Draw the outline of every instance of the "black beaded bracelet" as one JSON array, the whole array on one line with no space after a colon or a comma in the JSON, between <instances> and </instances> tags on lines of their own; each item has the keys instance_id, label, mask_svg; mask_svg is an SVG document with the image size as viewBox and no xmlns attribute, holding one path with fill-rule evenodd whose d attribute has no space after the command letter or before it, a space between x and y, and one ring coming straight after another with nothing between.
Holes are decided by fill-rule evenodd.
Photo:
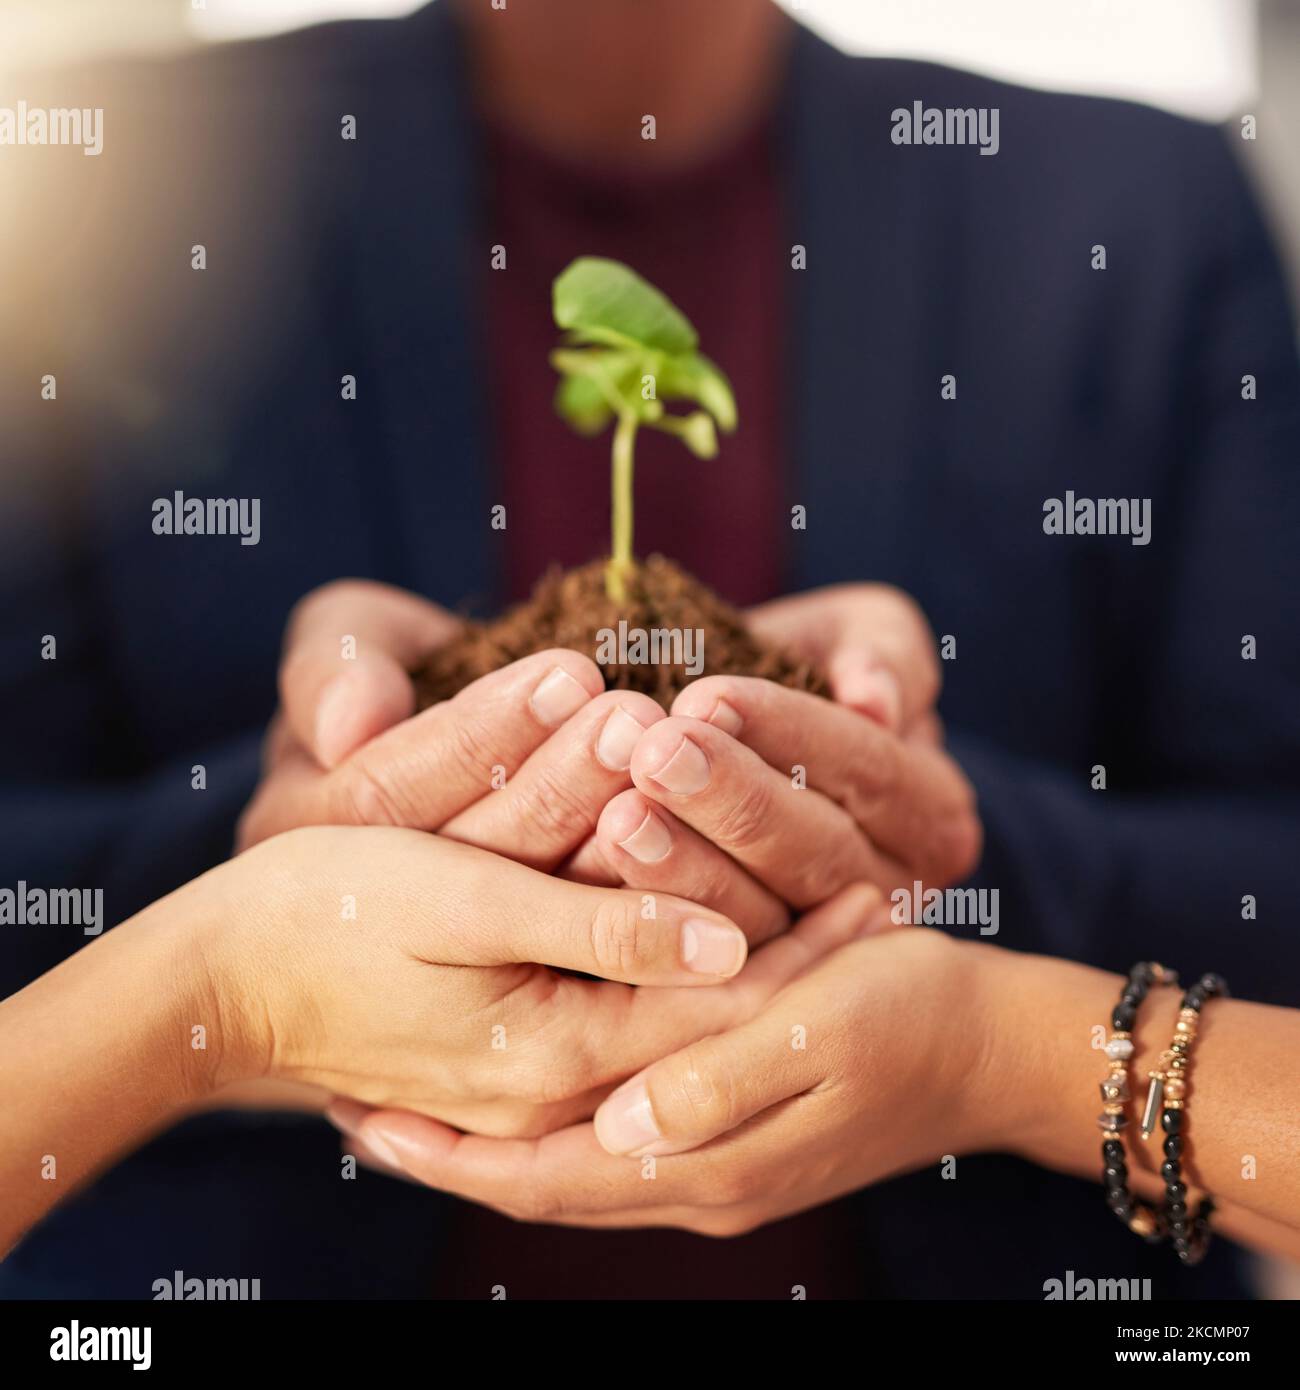
<instances>
[{"instance_id":1,"label":"black beaded bracelet","mask_svg":"<svg viewBox=\"0 0 1300 1390\"><path fill-rule=\"evenodd\" d=\"M1217 974L1207 973L1183 995L1171 1048L1162 1053L1158 1065L1149 1074L1149 1087L1141 1126L1142 1138L1148 1140L1155 1129L1157 1110L1165 1137L1163 1143L1164 1161L1159 1171L1166 1186L1166 1198L1161 1209L1161 1221L1181 1262L1194 1266L1204 1257L1211 1238L1209 1222L1214 1209L1213 1199L1207 1195L1192 1213L1186 1204L1187 1188L1182 1179L1181 1160L1185 1145L1185 1107L1192 1049L1196 1039L1201 1009L1210 998L1228 995L1227 983Z\"/></svg>"},{"instance_id":2,"label":"black beaded bracelet","mask_svg":"<svg viewBox=\"0 0 1300 1390\"><path fill-rule=\"evenodd\" d=\"M1152 985L1176 982L1176 974L1155 962L1138 962L1132 969L1111 1018L1113 1032L1105 1046L1110 1068L1109 1074L1100 1084L1103 1107L1097 1121L1105 1136L1102 1143L1103 1170L1102 1179L1107 1205L1126 1226L1149 1243L1157 1243L1165 1239L1166 1223L1163 1211L1134 1196L1128 1187L1128 1172L1122 1135L1129 1122L1127 1108L1131 1095L1128 1079L1128 1064L1134 1053L1131 1031L1139 1008Z\"/></svg>"}]
</instances>

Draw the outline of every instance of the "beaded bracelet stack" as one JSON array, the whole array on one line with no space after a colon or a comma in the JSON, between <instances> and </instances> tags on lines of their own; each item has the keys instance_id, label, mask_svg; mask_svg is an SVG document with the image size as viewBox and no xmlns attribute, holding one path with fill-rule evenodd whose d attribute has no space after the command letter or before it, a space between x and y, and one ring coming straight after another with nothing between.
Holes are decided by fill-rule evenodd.
<instances>
[{"instance_id":1,"label":"beaded bracelet stack","mask_svg":"<svg viewBox=\"0 0 1300 1390\"><path fill-rule=\"evenodd\" d=\"M1109 1208L1136 1234L1152 1244L1169 1238L1181 1262L1194 1265L1204 1257L1210 1239L1209 1220L1215 1205L1207 1196L1192 1213L1186 1205L1187 1189L1182 1179L1181 1160L1185 1142L1184 1115L1191 1052L1196 1038L1201 1008L1210 998L1228 993L1226 984L1219 975L1206 974L1183 995L1173 1040L1149 1075L1149 1085L1141 1126L1142 1138L1147 1141L1155 1130L1157 1112L1165 1135L1160 1173L1165 1183L1165 1198L1159 1208L1140 1200L1130 1192L1123 1135L1129 1123L1128 1106L1131 1096L1127 1069L1135 1050L1131 1034L1138 1010L1152 985L1175 984L1178 975L1155 962L1138 962L1132 969L1111 1018L1113 1032L1105 1046L1110 1072L1101 1084L1103 1109L1097 1121L1102 1131L1103 1183Z\"/></svg>"}]
</instances>

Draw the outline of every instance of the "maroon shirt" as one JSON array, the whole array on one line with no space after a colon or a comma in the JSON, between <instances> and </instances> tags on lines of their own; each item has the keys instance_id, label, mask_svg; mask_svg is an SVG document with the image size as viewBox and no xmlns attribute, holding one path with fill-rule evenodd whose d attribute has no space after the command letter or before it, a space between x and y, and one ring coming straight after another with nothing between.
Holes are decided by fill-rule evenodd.
<instances>
[{"instance_id":1,"label":"maroon shirt","mask_svg":"<svg viewBox=\"0 0 1300 1390\"><path fill-rule=\"evenodd\" d=\"M657 172L652 142L646 142L645 170L593 176L496 130L486 137L489 176L482 236L506 249L507 269L486 272L487 348L497 499L508 506L507 589L510 599L523 598L551 563L571 567L610 553L610 430L591 440L578 435L554 413L556 378L546 359L560 337L551 316L552 279L577 255L602 255L626 262L665 292L695 324L703 350L728 373L737 398L739 427L710 462L696 459L679 441L653 429L641 429L636 442L635 547L638 556L662 551L732 602L744 605L774 596L780 589L783 488L782 379L784 254L775 162L770 134L765 127L688 173Z\"/></svg>"},{"instance_id":2,"label":"maroon shirt","mask_svg":"<svg viewBox=\"0 0 1300 1390\"><path fill-rule=\"evenodd\" d=\"M507 581L510 598L522 598L550 564L573 566L609 552L610 438L581 439L553 413L555 375L545 364L558 335L551 316L550 282L577 255L598 254L625 261L668 294L696 325L703 350L729 373L741 423L714 461L697 461L678 441L643 429L637 442L636 552L663 551L736 604L749 604L780 592L786 510L782 421L784 241L773 139L766 127L689 173L657 173L649 142L644 172L598 177L557 160L498 130L487 134L484 244L506 247L507 269L490 271L485 286L496 485L508 509ZM812 1298L858 1293L862 1263L837 1206L823 1208L725 1243L675 1230L588 1231L521 1224L462 1203L456 1209L436 1296L482 1298L494 1284L505 1284L509 1297L791 1298L792 1285L804 1285Z\"/></svg>"}]
</instances>

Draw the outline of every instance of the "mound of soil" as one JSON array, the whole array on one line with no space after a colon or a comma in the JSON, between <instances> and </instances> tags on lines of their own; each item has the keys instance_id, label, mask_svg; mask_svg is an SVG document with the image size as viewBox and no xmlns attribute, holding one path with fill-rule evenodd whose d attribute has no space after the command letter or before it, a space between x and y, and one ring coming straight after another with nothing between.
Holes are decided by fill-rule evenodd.
<instances>
[{"instance_id":1,"label":"mound of soil","mask_svg":"<svg viewBox=\"0 0 1300 1390\"><path fill-rule=\"evenodd\" d=\"M552 570L539 582L530 599L490 623L468 623L458 637L434 651L414 675L419 710L449 698L476 679L525 656L556 646L580 651L600 664L607 688L635 690L650 695L666 709L690 681L704 675L729 674L762 677L798 689L828 696L826 680L812 666L757 640L748 631L739 613L670 561L657 554L642 562L627 579L628 598L617 603L605 594L603 559L569 571ZM628 634L701 630L702 669L691 675L690 649L678 649L687 659L671 665L601 659L611 655L610 633L618 634L621 620Z\"/></svg>"}]
</instances>

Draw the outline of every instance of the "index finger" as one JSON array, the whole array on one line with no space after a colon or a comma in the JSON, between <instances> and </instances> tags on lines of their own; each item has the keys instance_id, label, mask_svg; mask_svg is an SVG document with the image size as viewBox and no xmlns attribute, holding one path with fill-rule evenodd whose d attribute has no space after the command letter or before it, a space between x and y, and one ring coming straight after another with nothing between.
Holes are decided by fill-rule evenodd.
<instances>
[{"instance_id":1,"label":"index finger","mask_svg":"<svg viewBox=\"0 0 1300 1390\"><path fill-rule=\"evenodd\" d=\"M974 791L957 765L933 744L908 741L818 696L753 677L713 676L690 683L674 702L672 716L700 719L744 744L773 767L787 769L797 764L805 768L808 785L838 803L883 851L935 878L953 882L971 872L979 854L980 841Z\"/></svg>"},{"instance_id":2,"label":"index finger","mask_svg":"<svg viewBox=\"0 0 1300 1390\"><path fill-rule=\"evenodd\" d=\"M322 774L305 749L294 742L280 753L273 777L263 783L244 819L253 823L251 839L263 839L279 831L307 824L388 825L435 831L470 805L505 785L525 759L574 713L600 693L604 685L594 661L573 650L555 649L530 655L479 678L454 696L374 736L328 773Z\"/></svg>"}]
</instances>

